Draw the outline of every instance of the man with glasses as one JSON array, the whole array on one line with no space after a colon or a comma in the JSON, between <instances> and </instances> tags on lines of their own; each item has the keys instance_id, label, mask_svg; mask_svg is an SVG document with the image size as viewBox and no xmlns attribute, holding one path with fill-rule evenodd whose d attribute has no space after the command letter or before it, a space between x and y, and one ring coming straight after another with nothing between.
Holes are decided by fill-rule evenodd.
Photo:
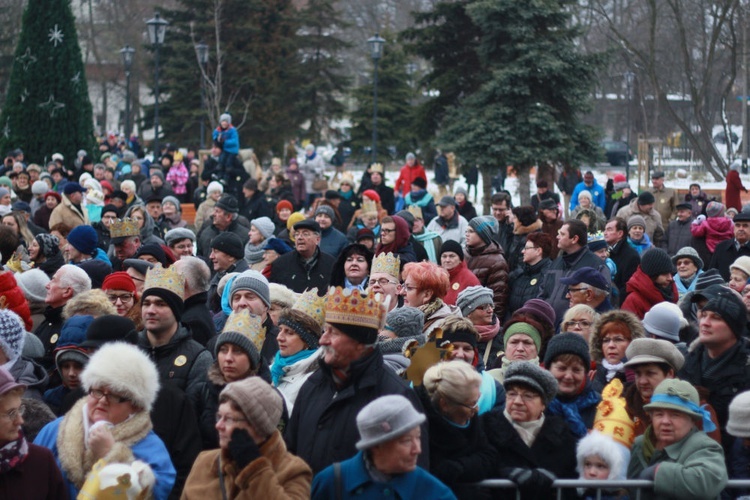
<instances>
[{"instance_id":1,"label":"man with glasses","mask_svg":"<svg viewBox=\"0 0 750 500\"><path fill-rule=\"evenodd\" d=\"M585 304L592 308L598 313L602 313L614 309L609 300L609 293L610 285L598 271L591 267L584 267L577 270L570 276L560 279L561 283L568 286L567 291L567 295L570 307L580 304Z\"/></svg>"},{"instance_id":2,"label":"man with glasses","mask_svg":"<svg viewBox=\"0 0 750 500\"><path fill-rule=\"evenodd\" d=\"M399 281L400 267L400 256L387 253L382 253L373 259L368 284L369 289L386 297L390 297L388 308L389 311L399 306L401 285Z\"/></svg>"},{"instance_id":3,"label":"man with glasses","mask_svg":"<svg viewBox=\"0 0 750 500\"><path fill-rule=\"evenodd\" d=\"M64 252L70 258L69 262L83 269L91 278L92 288L101 288L103 282L107 275L112 274L112 266L104 260L95 258L99 250L97 246L98 240L97 233L93 227L84 225L75 227L69 234Z\"/></svg>"},{"instance_id":4,"label":"man with glasses","mask_svg":"<svg viewBox=\"0 0 750 500\"><path fill-rule=\"evenodd\" d=\"M492 215L497 221L497 233L494 239L501 247L503 251L509 250L513 237L513 224L510 219L512 204L510 194L506 192L498 192L493 195L491 199L491 205Z\"/></svg>"},{"instance_id":5,"label":"man with glasses","mask_svg":"<svg viewBox=\"0 0 750 500\"><path fill-rule=\"evenodd\" d=\"M324 293L327 289L335 261L334 257L321 251L319 247L321 239L321 227L315 220L307 219L296 223L293 227L295 246L294 250L279 257L271 266L270 282L281 284L297 293L301 293L310 288L317 288L320 294Z\"/></svg>"}]
</instances>

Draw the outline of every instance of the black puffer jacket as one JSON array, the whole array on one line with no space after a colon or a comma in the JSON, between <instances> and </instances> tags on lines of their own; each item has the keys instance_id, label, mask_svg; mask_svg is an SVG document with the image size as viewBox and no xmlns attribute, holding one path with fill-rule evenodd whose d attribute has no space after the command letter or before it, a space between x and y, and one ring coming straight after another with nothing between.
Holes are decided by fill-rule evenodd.
<instances>
[{"instance_id":1,"label":"black puffer jacket","mask_svg":"<svg viewBox=\"0 0 750 500\"><path fill-rule=\"evenodd\" d=\"M207 344L210 339L216 335L216 331L213 323L211 314L207 306L208 292L201 292L186 299L184 305L184 310L181 318L181 322L188 327L194 340L204 346Z\"/></svg>"},{"instance_id":2,"label":"black puffer jacket","mask_svg":"<svg viewBox=\"0 0 750 500\"><path fill-rule=\"evenodd\" d=\"M335 262L335 258L323 252L318 249L317 261L308 269L300 255L296 250L287 253L279 257L271 266L270 282L282 284L296 293L301 293L310 288L317 288L319 294L324 293L327 289Z\"/></svg>"},{"instance_id":3,"label":"black puffer jacket","mask_svg":"<svg viewBox=\"0 0 750 500\"><path fill-rule=\"evenodd\" d=\"M551 260L546 257L534 265L523 264L523 266L510 273L509 280L510 285L509 300L505 319L509 319L513 312L520 308L529 300L538 296L542 285L544 275L552 264Z\"/></svg>"},{"instance_id":4,"label":"black puffer jacket","mask_svg":"<svg viewBox=\"0 0 750 500\"><path fill-rule=\"evenodd\" d=\"M49 372L55 367L53 351L57 347L57 343L64 321L62 317L63 306L55 308L48 306L44 312L44 320L33 333L42 341L45 350L45 354L41 361L42 366Z\"/></svg>"}]
</instances>

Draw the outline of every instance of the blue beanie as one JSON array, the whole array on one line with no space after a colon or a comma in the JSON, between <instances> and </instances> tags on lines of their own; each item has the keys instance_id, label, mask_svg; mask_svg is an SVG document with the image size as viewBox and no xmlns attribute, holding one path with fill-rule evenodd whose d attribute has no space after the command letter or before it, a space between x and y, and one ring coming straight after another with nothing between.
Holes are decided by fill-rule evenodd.
<instances>
[{"instance_id":1,"label":"blue beanie","mask_svg":"<svg viewBox=\"0 0 750 500\"><path fill-rule=\"evenodd\" d=\"M98 237L96 231L91 226L83 225L75 227L69 234L67 240L75 249L84 254L89 255L95 255L98 243Z\"/></svg>"},{"instance_id":2,"label":"blue beanie","mask_svg":"<svg viewBox=\"0 0 750 500\"><path fill-rule=\"evenodd\" d=\"M265 250L272 250L276 251L279 255L283 255L293 250L292 248L282 240L276 237L272 237L267 240L263 248Z\"/></svg>"}]
</instances>

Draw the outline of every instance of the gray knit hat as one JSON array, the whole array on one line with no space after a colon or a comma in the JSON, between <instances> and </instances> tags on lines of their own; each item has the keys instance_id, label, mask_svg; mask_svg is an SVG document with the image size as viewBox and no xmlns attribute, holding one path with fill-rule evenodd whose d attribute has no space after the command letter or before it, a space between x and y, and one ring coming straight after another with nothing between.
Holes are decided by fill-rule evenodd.
<instances>
[{"instance_id":1,"label":"gray knit hat","mask_svg":"<svg viewBox=\"0 0 750 500\"><path fill-rule=\"evenodd\" d=\"M624 364L627 368L636 365L655 363L665 363L672 367L676 372L680 370L684 364L684 356L673 343L663 339L639 338L632 341L628 346L626 350L626 357L628 361Z\"/></svg>"},{"instance_id":2,"label":"gray knit hat","mask_svg":"<svg viewBox=\"0 0 750 500\"><path fill-rule=\"evenodd\" d=\"M554 399L558 390L558 382L550 372L531 362L527 361L515 361L508 366L506 370L503 385L506 391L512 386L519 384L530 388L540 395L547 406L553 398Z\"/></svg>"},{"instance_id":3,"label":"gray knit hat","mask_svg":"<svg viewBox=\"0 0 750 500\"><path fill-rule=\"evenodd\" d=\"M645 229L646 228L646 224L645 219L642 215L635 214L628 218L627 224L628 230L632 227L635 226L639 226L644 228Z\"/></svg>"},{"instance_id":4,"label":"gray knit hat","mask_svg":"<svg viewBox=\"0 0 750 500\"><path fill-rule=\"evenodd\" d=\"M8 359L8 360L13 361L17 359L21 356L23 350L25 339L25 328L23 320L16 313L9 309L0 309L0 348Z\"/></svg>"},{"instance_id":5,"label":"gray knit hat","mask_svg":"<svg viewBox=\"0 0 750 500\"><path fill-rule=\"evenodd\" d=\"M492 216L479 216L469 220L469 225L482 239L486 244L490 244L497 232L497 220Z\"/></svg>"},{"instance_id":6,"label":"gray knit hat","mask_svg":"<svg viewBox=\"0 0 750 500\"><path fill-rule=\"evenodd\" d=\"M221 391L220 398L226 397L235 403L252 426L261 436L267 438L277 429L283 410L283 400L278 391L260 377L249 377L230 383Z\"/></svg>"},{"instance_id":7,"label":"gray knit hat","mask_svg":"<svg viewBox=\"0 0 750 500\"><path fill-rule=\"evenodd\" d=\"M264 216L251 220L251 226L253 226L260 232L264 239L267 239L274 236L275 226L274 222L268 217Z\"/></svg>"},{"instance_id":8,"label":"gray knit hat","mask_svg":"<svg viewBox=\"0 0 750 500\"><path fill-rule=\"evenodd\" d=\"M726 428L726 431L732 436L740 438L750 438L750 391L745 391L734 397L729 406L729 416Z\"/></svg>"},{"instance_id":9,"label":"gray knit hat","mask_svg":"<svg viewBox=\"0 0 750 500\"><path fill-rule=\"evenodd\" d=\"M50 279L48 275L39 269L31 269L22 273L14 274L18 285L24 293L24 295L29 302L37 302L44 303L46 296L46 286Z\"/></svg>"},{"instance_id":10,"label":"gray knit hat","mask_svg":"<svg viewBox=\"0 0 750 500\"><path fill-rule=\"evenodd\" d=\"M319 205L315 211L314 216L316 216L322 214L328 216L331 220L335 220L335 213L332 207L325 205Z\"/></svg>"},{"instance_id":11,"label":"gray knit hat","mask_svg":"<svg viewBox=\"0 0 750 500\"><path fill-rule=\"evenodd\" d=\"M254 293L269 307L271 306L269 283L267 279L260 272L253 270L247 270L236 277L232 284L230 294L230 302L232 296L238 291L243 290L247 290Z\"/></svg>"},{"instance_id":12,"label":"gray knit hat","mask_svg":"<svg viewBox=\"0 0 750 500\"><path fill-rule=\"evenodd\" d=\"M699 270L703 269L704 263L695 249L691 247L682 247L672 258L672 262L676 265L677 261L682 258L690 258L695 264L698 269Z\"/></svg>"},{"instance_id":13,"label":"gray knit hat","mask_svg":"<svg viewBox=\"0 0 750 500\"><path fill-rule=\"evenodd\" d=\"M196 237L194 232L186 228L175 228L168 231L165 235L165 240L167 245L171 247L171 246L179 241L186 239L189 239L195 243Z\"/></svg>"},{"instance_id":14,"label":"gray knit hat","mask_svg":"<svg viewBox=\"0 0 750 500\"><path fill-rule=\"evenodd\" d=\"M494 306L494 294L492 289L478 285L468 287L459 293L456 301L456 305L461 310L461 314L465 317L479 307L485 305L489 304Z\"/></svg>"},{"instance_id":15,"label":"gray knit hat","mask_svg":"<svg viewBox=\"0 0 750 500\"><path fill-rule=\"evenodd\" d=\"M713 285L725 285L726 283L721 276L717 269L709 269L697 277L695 291L702 291L708 288Z\"/></svg>"},{"instance_id":16,"label":"gray knit hat","mask_svg":"<svg viewBox=\"0 0 750 500\"><path fill-rule=\"evenodd\" d=\"M162 203L161 201L162 206L166 203L171 203L175 206L178 213L181 213L181 204L178 199L174 196L167 196L163 198Z\"/></svg>"},{"instance_id":17,"label":"gray knit hat","mask_svg":"<svg viewBox=\"0 0 750 500\"><path fill-rule=\"evenodd\" d=\"M232 118L230 114L228 113L224 113L220 115L220 117L219 122L226 121L230 124L232 123Z\"/></svg>"},{"instance_id":18,"label":"gray knit hat","mask_svg":"<svg viewBox=\"0 0 750 500\"><path fill-rule=\"evenodd\" d=\"M43 195L49 191L49 186L45 181L41 180L36 180L32 185L32 195Z\"/></svg>"},{"instance_id":19,"label":"gray knit hat","mask_svg":"<svg viewBox=\"0 0 750 500\"><path fill-rule=\"evenodd\" d=\"M386 314L385 328L395 333L397 337L402 338L415 337L422 334L424 323L424 313L419 309L412 307L405 306L400 308L395 308Z\"/></svg>"},{"instance_id":20,"label":"gray knit hat","mask_svg":"<svg viewBox=\"0 0 750 500\"><path fill-rule=\"evenodd\" d=\"M403 435L423 423L426 419L425 415L418 412L407 398L401 395L387 395L378 398L368 404L357 414L356 421L361 438L356 444L357 449L365 450Z\"/></svg>"}]
</instances>

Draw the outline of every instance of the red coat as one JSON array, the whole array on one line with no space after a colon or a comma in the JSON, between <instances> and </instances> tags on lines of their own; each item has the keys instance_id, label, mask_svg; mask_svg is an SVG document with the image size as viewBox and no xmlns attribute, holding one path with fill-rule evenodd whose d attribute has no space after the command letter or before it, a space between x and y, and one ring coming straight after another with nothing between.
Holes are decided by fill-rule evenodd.
<instances>
[{"instance_id":1,"label":"red coat","mask_svg":"<svg viewBox=\"0 0 750 500\"><path fill-rule=\"evenodd\" d=\"M427 181L426 173L423 166L416 162L415 165L411 167L407 165L402 166L400 170L399 177L396 179L394 187L394 192L399 192L405 197L410 191L412 182L418 177L420 177Z\"/></svg>"},{"instance_id":2,"label":"red coat","mask_svg":"<svg viewBox=\"0 0 750 500\"><path fill-rule=\"evenodd\" d=\"M457 297L461 291L471 286L479 286L480 283L476 276L469 270L465 262L461 260L460 264L453 269L449 271L450 281L450 286L447 294L443 299L444 302L449 305L456 305Z\"/></svg>"},{"instance_id":3,"label":"red coat","mask_svg":"<svg viewBox=\"0 0 750 500\"><path fill-rule=\"evenodd\" d=\"M664 297L648 275L642 271L640 265L625 286L628 294L620 309L633 312L641 321L647 312L656 304L665 301ZM673 298L672 302L676 303L679 296L676 284L672 283L672 294Z\"/></svg>"},{"instance_id":4,"label":"red coat","mask_svg":"<svg viewBox=\"0 0 750 500\"><path fill-rule=\"evenodd\" d=\"M747 192L747 190L742 183L738 170L730 170L726 178L725 204L727 208L734 208L740 212L742 209L742 204L740 194L742 191Z\"/></svg>"},{"instance_id":5,"label":"red coat","mask_svg":"<svg viewBox=\"0 0 750 500\"><path fill-rule=\"evenodd\" d=\"M726 217L723 216L719 217L710 217L698 224L691 224L691 233L693 237L700 238L705 238L706 245L711 253L715 252L716 245L726 240L732 239L734 235L734 224L732 220Z\"/></svg>"}]
</instances>

